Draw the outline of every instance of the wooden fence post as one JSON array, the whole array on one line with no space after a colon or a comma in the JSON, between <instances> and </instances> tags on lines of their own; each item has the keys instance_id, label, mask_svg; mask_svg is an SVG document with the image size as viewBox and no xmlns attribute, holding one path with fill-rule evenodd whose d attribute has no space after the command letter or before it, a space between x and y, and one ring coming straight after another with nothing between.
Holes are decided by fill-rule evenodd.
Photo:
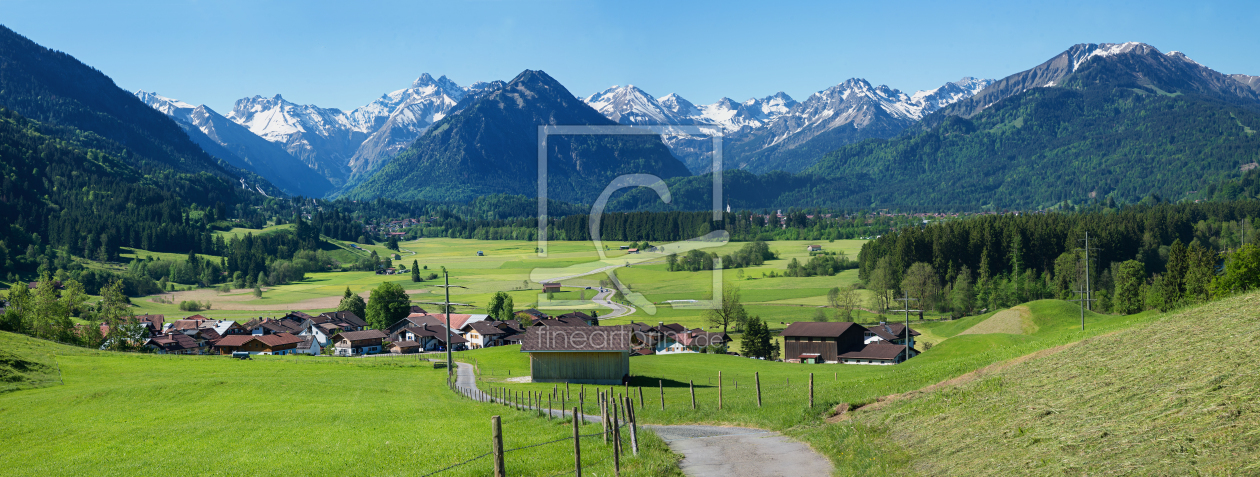
<instances>
[{"instance_id":1,"label":"wooden fence post","mask_svg":"<svg viewBox=\"0 0 1260 477\"><path fill-rule=\"evenodd\" d=\"M696 408L696 402L694 388L694 381L689 380L689 384L691 400L692 409L695 410Z\"/></svg>"},{"instance_id":2,"label":"wooden fence post","mask_svg":"<svg viewBox=\"0 0 1260 477\"><path fill-rule=\"evenodd\" d=\"M659 380L658 383L660 387L660 403L661 411L665 411L665 395L663 389L663 380Z\"/></svg>"},{"instance_id":3,"label":"wooden fence post","mask_svg":"<svg viewBox=\"0 0 1260 477\"><path fill-rule=\"evenodd\" d=\"M547 411L546 413L549 421L550 420L554 418L552 411L553 407L553 396L548 395L548 400Z\"/></svg>"},{"instance_id":4,"label":"wooden fence post","mask_svg":"<svg viewBox=\"0 0 1260 477\"><path fill-rule=\"evenodd\" d=\"M757 402L758 408L762 407L762 400L761 389L760 385L759 372L755 372L755 382Z\"/></svg>"},{"instance_id":5,"label":"wooden fence post","mask_svg":"<svg viewBox=\"0 0 1260 477\"><path fill-rule=\"evenodd\" d=\"M610 423L612 430L612 437L615 446L615 450L620 451L622 447L619 437L620 435L619 430L621 422L619 416L621 405L619 402L610 398L609 406L611 411L610 416Z\"/></svg>"},{"instance_id":6,"label":"wooden fence post","mask_svg":"<svg viewBox=\"0 0 1260 477\"><path fill-rule=\"evenodd\" d=\"M613 429L614 449L613 448L614 458L614 466L615 476L620 477L620 462L621 446L619 428L617 424L617 408L618 406L616 402L612 402L612 417L611 415Z\"/></svg>"},{"instance_id":7,"label":"wooden fence post","mask_svg":"<svg viewBox=\"0 0 1260 477\"><path fill-rule=\"evenodd\" d=\"M814 407L814 375L811 371L809 381L809 407L812 408Z\"/></svg>"},{"instance_id":8,"label":"wooden fence post","mask_svg":"<svg viewBox=\"0 0 1260 477\"><path fill-rule=\"evenodd\" d=\"M598 400L600 406L602 430L603 443L608 444L608 412L606 404L603 398L602 392L597 390Z\"/></svg>"},{"instance_id":9,"label":"wooden fence post","mask_svg":"<svg viewBox=\"0 0 1260 477\"><path fill-rule=\"evenodd\" d=\"M580 426L578 418L579 414L579 410L575 407L573 410L573 435L575 459L575 473L576 477L581 477L581 457L580 434Z\"/></svg>"},{"instance_id":10,"label":"wooden fence post","mask_svg":"<svg viewBox=\"0 0 1260 477\"><path fill-rule=\"evenodd\" d=\"M719 371L718 378L718 409L721 410L723 409L723 386L722 371Z\"/></svg>"},{"instance_id":11,"label":"wooden fence post","mask_svg":"<svg viewBox=\"0 0 1260 477\"><path fill-rule=\"evenodd\" d=\"M497 415L492 417L492 445L494 457L494 477L505 477L505 472L504 451L502 439L501 418Z\"/></svg>"},{"instance_id":12,"label":"wooden fence post","mask_svg":"<svg viewBox=\"0 0 1260 477\"><path fill-rule=\"evenodd\" d=\"M642 410L644 406L644 400L643 391L641 386L638 387L639 403L639 409Z\"/></svg>"},{"instance_id":13,"label":"wooden fence post","mask_svg":"<svg viewBox=\"0 0 1260 477\"><path fill-rule=\"evenodd\" d=\"M634 455L637 456L639 451L637 439L637 416L633 404L633 397L627 397L626 401L628 409L630 434L632 450Z\"/></svg>"}]
</instances>

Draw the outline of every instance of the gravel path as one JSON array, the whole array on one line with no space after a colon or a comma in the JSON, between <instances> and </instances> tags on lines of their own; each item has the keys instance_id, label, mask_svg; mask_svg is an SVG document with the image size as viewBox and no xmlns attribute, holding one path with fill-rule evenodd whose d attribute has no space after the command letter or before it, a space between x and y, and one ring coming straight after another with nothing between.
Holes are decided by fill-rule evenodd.
<instances>
[{"instance_id":1,"label":"gravel path","mask_svg":"<svg viewBox=\"0 0 1260 477\"><path fill-rule=\"evenodd\" d=\"M686 475L694 477L780 477L830 476L833 469L829 461L806 445L775 432L752 428L697 425L643 425L640 429L649 429L666 441L672 450L684 456L679 465ZM457 386L468 389L477 389L473 365L457 363ZM583 415L583 419L589 422L599 422L599 416ZM489 400L479 393L474 395L477 400ZM559 416L560 410L552 413Z\"/></svg>"}]
</instances>

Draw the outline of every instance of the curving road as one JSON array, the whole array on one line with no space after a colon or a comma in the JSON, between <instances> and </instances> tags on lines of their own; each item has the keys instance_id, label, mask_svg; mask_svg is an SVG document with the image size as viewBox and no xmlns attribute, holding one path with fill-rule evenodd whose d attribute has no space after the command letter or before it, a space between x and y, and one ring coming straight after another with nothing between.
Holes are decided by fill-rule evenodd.
<instances>
[{"instance_id":1,"label":"curving road","mask_svg":"<svg viewBox=\"0 0 1260 477\"><path fill-rule=\"evenodd\" d=\"M667 442L672 450L684 456L679 465L686 475L694 477L775 477L830 476L833 470L829 461L806 445L775 432L753 428L698 425L644 425L640 428L651 430ZM478 390L473 365L458 362L456 385L467 390ZM472 393L472 397L479 401L490 401L489 397L479 392ZM599 416L582 414L582 419L588 422L599 422ZM552 410L553 415L560 417L564 411Z\"/></svg>"},{"instance_id":2,"label":"curving road","mask_svg":"<svg viewBox=\"0 0 1260 477\"><path fill-rule=\"evenodd\" d=\"M633 306L625 305L611 301L610 297L614 294L615 290L611 289L605 289L608 291L601 291L592 297L592 301L599 305L612 309L611 313L605 315L601 315L600 319L616 318L633 314L637 310Z\"/></svg>"}]
</instances>

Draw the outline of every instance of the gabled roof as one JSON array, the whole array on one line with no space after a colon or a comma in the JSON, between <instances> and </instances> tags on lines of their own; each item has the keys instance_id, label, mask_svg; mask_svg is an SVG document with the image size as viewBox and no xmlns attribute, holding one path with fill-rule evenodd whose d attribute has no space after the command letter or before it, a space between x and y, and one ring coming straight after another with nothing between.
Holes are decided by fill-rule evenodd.
<instances>
[{"instance_id":1,"label":"gabled roof","mask_svg":"<svg viewBox=\"0 0 1260 477\"><path fill-rule=\"evenodd\" d=\"M410 332L417 336L434 338L445 343L446 335L446 328L442 326L437 326L426 324L419 327L407 327L400 331ZM456 333L451 333L451 343L465 343L469 341Z\"/></svg>"},{"instance_id":2,"label":"gabled roof","mask_svg":"<svg viewBox=\"0 0 1260 477\"><path fill-rule=\"evenodd\" d=\"M303 349L310 349L314 343L316 348L318 346L314 337L309 335L305 336L299 336L300 341L298 344L298 348Z\"/></svg>"},{"instance_id":3,"label":"gabled roof","mask_svg":"<svg viewBox=\"0 0 1260 477\"><path fill-rule=\"evenodd\" d=\"M382 330L365 330L363 331L358 331L344 332L337 335L340 339L345 339L351 341L358 341L376 339L384 339L388 337Z\"/></svg>"},{"instance_id":4,"label":"gabled roof","mask_svg":"<svg viewBox=\"0 0 1260 477\"><path fill-rule=\"evenodd\" d=\"M883 339L889 341L897 339L901 339L904 335L906 327L904 324L880 324L867 327L868 330ZM917 336L921 334L911 328L910 332L912 336Z\"/></svg>"},{"instance_id":5,"label":"gabled roof","mask_svg":"<svg viewBox=\"0 0 1260 477\"><path fill-rule=\"evenodd\" d=\"M392 347L393 346L400 348L416 348L420 347L420 344L414 341L400 341L392 343Z\"/></svg>"},{"instance_id":6,"label":"gabled roof","mask_svg":"<svg viewBox=\"0 0 1260 477\"><path fill-rule=\"evenodd\" d=\"M594 319L592 316L580 311L573 311L575 312L566 313L561 315L560 314L558 318L562 320L567 318L572 319L578 319L587 322Z\"/></svg>"},{"instance_id":7,"label":"gabled roof","mask_svg":"<svg viewBox=\"0 0 1260 477\"><path fill-rule=\"evenodd\" d=\"M498 328L505 331L509 331L515 333L524 333L525 328L521 326L519 322L507 320L508 321L495 321L491 323Z\"/></svg>"},{"instance_id":8,"label":"gabled roof","mask_svg":"<svg viewBox=\"0 0 1260 477\"><path fill-rule=\"evenodd\" d=\"M463 330L472 330L483 336L488 335L506 334L507 332L493 325L492 323L482 321L480 322L476 322L470 323L464 326Z\"/></svg>"},{"instance_id":9,"label":"gabled roof","mask_svg":"<svg viewBox=\"0 0 1260 477\"><path fill-rule=\"evenodd\" d=\"M590 326L588 322L580 318L574 317L558 317L554 319L545 319L535 320L531 326Z\"/></svg>"},{"instance_id":10,"label":"gabled roof","mask_svg":"<svg viewBox=\"0 0 1260 477\"><path fill-rule=\"evenodd\" d=\"M194 334L200 336L204 340L211 341L215 341L221 338L221 336L215 329L211 328L204 328L199 330Z\"/></svg>"},{"instance_id":11,"label":"gabled roof","mask_svg":"<svg viewBox=\"0 0 1260 477\"><path fill-rule=\"evenodd\" d=\"M629 352L632 346L633 331L628 325L601 327L579 326L545 326L528 328L521 340L521 351L526 352L553 351L588 351Z\"/></svg>"},{"instance_id":12,"label":"gabled roof","mask_svg":"<svg viewBox=\"0 0 1260 477\"><path fill-rule=\"evenodd\" d=\"M276 347L299 343L304 339L283 332L270 335L229 335L221 338L215 344L216 347L239 347L256 340L269 347Z\"/></svg>"},{"instance_id":13,"label":"gabled roof","mask_svg":"<svg viewBox=\"0 0 1260 477\"><path fill-rule=\"evenodd\" d=\"M861 326L851 322L794 322L787 327L780 335L784 337L828 337L832 338L840 336L852 327L862 328Z\"/></svg>"},{"instance_id":14,"label":"gabled roof","mask_svg":"<svg viewBox=\"0 0 1260 477\"><path fill-rule=\"evenodd\" d=\"M213 344L217 347L238 347L243 345L254 339L254 335L229 335L223 337Z\"/></svg>"},{"instance_id":15,"label":"gabled roof","mask_svg":"<svg viewBox=\"0 0 1260 477\"><path fill-rule=\"evenodd\" d=\"M244 327L234 321L221 320L216 323L214 328L217 333L223 335L229 330L235 328L244 330Z\"/></svg>"},{"instance_id":16,"label":"gabled roof","mask_svg":"<svg viewBox=\"0 0 1260 477\"><path fill-rule=\"evenodd\" d=\"M523 313L531 316L537 319L545 319L550 318L550 316L536 309L531 308L529 309L521 310L516 312L517 315Z\"/></svg>"},{"instance_id":17,"label":"gabled roof","mask_svg":"<svg viewBox=\"0 0 1260 477\"><path fill-rule=\"evenodd\" d=\"M288 318L292 317L299 320L304 319L310 319L314 318L314 317L306 313L299 311L291 311L283 318Z\"/></svg>"},{"instance_id":18,"label":"gabled roof","mask_svg":"<svg viewBox=\"0 0 1260 477\"><path fill-rule=\"evenodd\" d=\"M198 348L198 344L190 337L182 333L174 333L169 335L157 335L150 339L149 343L153 344L167 351L175 351Z\"/></svg>"},{"instance_id":19,"label":"gabled roof","mask_svg":"<svg viewBox=\"0 0 1260 477\"><path fill-rule=\"evenodd\" d=\"M366 321L349 311L336 311L332 312L325 312L320 315L328 318L334 322L343 322L351 325L355 327L362 327L367 326Z\"/></svg>"},{"instance_id":20,"label":"gabled roof","mask_svg":"<svg viewBox=\"0 0 1260 477\"><path fill-rule=\"evenodd\" d=\"M276 334L255 336L253 337L256 339L271 347L287 345L299 343L302 339L288 333L281 332Z\"/></svg>"}]
</instances>

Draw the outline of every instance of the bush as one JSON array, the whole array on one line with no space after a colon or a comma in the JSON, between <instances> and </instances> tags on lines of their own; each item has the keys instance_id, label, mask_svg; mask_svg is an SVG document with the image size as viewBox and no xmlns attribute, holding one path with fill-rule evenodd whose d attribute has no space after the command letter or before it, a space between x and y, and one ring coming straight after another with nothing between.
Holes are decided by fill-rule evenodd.
<instances>
[{"instance_id":1,"label":"bush","mask_svg":"<svg viewBox=\"0 0 1260 477\"><path fill-rule=\"evenodd\" d=\"M211 304L209 301L203 302L199 302L190 300L188 301L182 301L179 305L179 309L182 311L191 311L193 312L211 309Z\"/></svg>"}]
</instances>

